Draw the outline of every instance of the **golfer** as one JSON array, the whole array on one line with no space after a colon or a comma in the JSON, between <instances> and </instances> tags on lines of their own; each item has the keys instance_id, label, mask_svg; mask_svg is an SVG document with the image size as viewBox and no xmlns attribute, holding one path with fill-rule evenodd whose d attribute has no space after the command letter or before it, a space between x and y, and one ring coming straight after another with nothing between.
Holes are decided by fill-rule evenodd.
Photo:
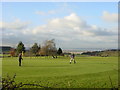
<instances>
[{"instance_id":1,"label":"golfer","mask_svg":"<svg viewBox=\"0 0 120 90\"><path fill-rule=\"evenodd\" d=\"M70 64L71 64L73 60L75 65L76 62L75 59L75 54L71 54L70 57Z\"/></svg>"},{"instance_id":2,"label":"golfer","mask_svg":"<svg viewBox=\"0 0 120 90\"><path fill-rule=\"evenodd\" d=\"M21 66L21 60L23 60L22 55L22 53L20 53L18 57L19 57L19 66Z\"/></svg>"}]
</instances>

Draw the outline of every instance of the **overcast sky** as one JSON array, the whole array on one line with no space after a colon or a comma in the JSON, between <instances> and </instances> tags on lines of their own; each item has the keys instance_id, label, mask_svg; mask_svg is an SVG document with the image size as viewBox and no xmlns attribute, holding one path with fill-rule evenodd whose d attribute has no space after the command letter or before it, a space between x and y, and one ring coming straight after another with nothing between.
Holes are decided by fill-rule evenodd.
<instances>
[{"instance_id":1,"label":"overcast sky","mask_svg":"<svg viewBox=\"0 0 120 90\"><path fill-rule=\"evenodd\" d=\"M24 46L29 47L35 43L42 44L44 40L46 40L55 39L55 40L57 47L66 48L117 48L118 40L118 25L117 27L118 21L118 14L117 16L118 10L118 3L116 2L76 2L78 3L71 2L67 3L63 2L34 2L13 2L7 3L9 2L4 2L2 5L2 16L0 16L0 30L2 30L2 35L3 45L7 45L16 46L20 40L21 41L26 45Z\"/></svg>"}]
</instances>

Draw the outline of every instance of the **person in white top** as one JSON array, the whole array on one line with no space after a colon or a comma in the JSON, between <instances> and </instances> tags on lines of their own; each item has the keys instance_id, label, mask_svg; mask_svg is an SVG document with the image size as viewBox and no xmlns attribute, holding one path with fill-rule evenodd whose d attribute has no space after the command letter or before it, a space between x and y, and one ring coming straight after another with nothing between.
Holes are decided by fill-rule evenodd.
<instances>
[{"instance_id":1,"label":"person in white top","mask_svg":"<svg viewBox=\"0 0 120 90\"><path fill-rule=\"evenodd\" d=\"M73 60L75 65L76 62L75 59L75 54L71 54L70 57L70 64L71 64Z\"/></svg>"}]
</instances>

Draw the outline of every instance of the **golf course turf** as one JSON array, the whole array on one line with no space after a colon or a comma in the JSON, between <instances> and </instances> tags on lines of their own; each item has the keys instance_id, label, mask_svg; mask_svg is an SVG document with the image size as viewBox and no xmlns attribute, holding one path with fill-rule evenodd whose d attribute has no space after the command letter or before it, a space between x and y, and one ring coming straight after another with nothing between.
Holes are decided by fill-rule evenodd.
<instances>
[{"instance_id":1,"label":"golf course turf","mask_svg":"<svg viewBox=\"0 0 120 90\"><path fill-rule=\"evenodd\" d=\"M16 57L7 57L2 59L2 77L6 77L7 74L11 76L12 77L15 73L16 75L16 79L15 77L16 82L29 83L39 83L44 86L47 86L55 88L109 88L118 87L118 57L96 57L90 56L92 57L77 57L75 58L77 63L75 65L72 61L72 64L69 64L70 57L60 57L56 58L48 57L23 57L22 66L18 66L18 58Z\"/></svg>"}]
</instances>

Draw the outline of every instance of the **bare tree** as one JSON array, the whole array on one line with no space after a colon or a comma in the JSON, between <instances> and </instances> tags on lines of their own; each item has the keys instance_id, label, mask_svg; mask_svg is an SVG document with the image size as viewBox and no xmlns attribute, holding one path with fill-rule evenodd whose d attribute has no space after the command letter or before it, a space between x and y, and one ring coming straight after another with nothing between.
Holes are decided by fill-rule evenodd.
<instances>
[{"instance_id":1,"label":"bare tree","mask_svg":"<svg viewBox=\"0 0 120 90\"><path fill-rule=\"evenodd\" d=\"M40 53L42 55L50 55L48 56L53 55L51 56L57 55L57 50L56 45L54 41L54 39L50 40L46 40L41 48Z\"/></svg>"}]
</instances>

